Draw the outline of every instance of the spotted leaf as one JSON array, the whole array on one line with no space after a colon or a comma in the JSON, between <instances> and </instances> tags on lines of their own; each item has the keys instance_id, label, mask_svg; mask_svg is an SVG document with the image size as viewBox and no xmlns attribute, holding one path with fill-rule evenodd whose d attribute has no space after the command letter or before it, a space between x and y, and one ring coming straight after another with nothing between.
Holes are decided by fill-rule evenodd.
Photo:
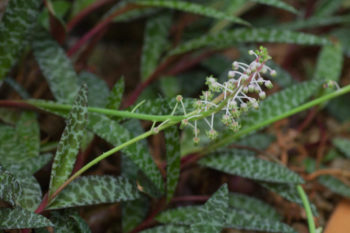
<instances>
[{"instance_id":1,"label":"spotted leaf","mask_svg":"<svg viewBox=\"0 0 350 233\"><path fill-rule=\"evenodd\" d=\"M17 178L22 190L22 194L21 195L17 197L17 201L18 205L22 207L24 209L31 211L35 211L39 205L42 199L42 193L40 185L34 176L26 176L28 177L23 177Z\"/></svg>"},{"instance_id":2,"label":"spotted leaf","mask_svg":"<svg viewBox=\"0 0 350 233\"><path fill-rule=\"evenodd\" d=\"M332 176L328 175L323 175L318 178L318 182L320 183L332 191L336 193L345 197L350 197L350 186L346 184L340 180Z\"/></svg>"},{"instance_id":3,"label":"spotted leaf","mask_svg":"<svg viewBox=\"0 0 350 233\"><path fill-rule=\"evenodd\" d=\"M139 198L139 194L136 188L130 181L125 178L121 177L116 178L111 176L86 176L77 179L67 186L63 191L59 193L56 199L49 205L48 209L56 209L80 206L92 205L106 203L112 203L116 202L134 200Z\"/></svg>"},{"instance_id":4,"label":"spotted leaf","mask_svg":"<svg viewBox=\"0 0 350 233\"><path fill-rule=\"evenodd\" d=\"M49 195L52 195L57 189L61 185L65 182L70 175L73 169L75 162L77 153L78 153L82 137L84 132L84 128L87 120L87 91L86 86L83 86L79 92L76 98L75 102L67 120L67 123L60 140L58 145L52 168L49 191Z\"/></svg>"},{"instance_id":5,"label":"spotted leaf","mask_svg":"<svg viewBox=\"0 0 350 233\"><path fill-rule=\"evenodd\" d=\"M252 1L271 6L286 10L287 11L297 14L297 10L292 6L286 3L281 0L252 0Z\"/></svg>"},{"instance_id":6,"label":"spotted leaf","mask_svg":"<svg viewBox=\"0 0 350 233\"><path fill-rule=\"evenodd\" d=\"M118 110L121 103L124 92L125 85L123 76L122 78L117 81L113 87L108 97L108 101L106 107L107 108L111 109Z\"/></svg>"},{"instance_id":7,"label":"spotted leaf","mask_svg":"<svg viewBox=\"0 0 350 233\"><path fill-rule=\"evenodd\" d=\"M335 147L340 151L347 157L350 158L350 140L345 138L341 138L339 137L332 140L332 141Z\"/></svg>"},{"instance_id":8,"label":"spotted leaf","mask_svg":"<svg viewBox=\"0 0 350 233\"><path fill-rule=\"evenodd\" d=\"M22 194L22 190L19 182L14 175L13 175L7 171L0 165L0 199L9 203L13 206L16 205L16 201L18 197Z\"/></svg>"}]
</instances>

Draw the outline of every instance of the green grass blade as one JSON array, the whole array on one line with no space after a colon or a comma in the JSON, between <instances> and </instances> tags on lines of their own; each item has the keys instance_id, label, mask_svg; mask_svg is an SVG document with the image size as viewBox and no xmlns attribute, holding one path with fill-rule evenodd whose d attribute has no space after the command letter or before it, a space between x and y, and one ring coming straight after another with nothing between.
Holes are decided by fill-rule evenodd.
<instances>
[{"instance_id":1,"label":"green grass blade","mask_svg":"<svg viewBox=\"0 0 350 233\"><path fill-rule=\"evenodd\" d=\"M21 52L25 47L28 42L29 35L36 21L36 19L39 13L40 0L11 0L6 8L5 13L0 23L0 81L5 78L5 76L21 55Z\"/></svg>"},{"instance_id":2,"label":"green grass blade","mask_svg":"<svg viewBox=\"0 0 350 233\"><path fill-rule=\"evenodd\" d=\"M180 159L181 161L180 154L180 138L177 126L173 126L164 131L164 133L166 144L166 157L167 165L166 169L167 173L167 181L166 185L167 189L167 201L170 201L176 189L178 182L180 174Z\"/></svg>"},{"instance_id":3,"label":"green grass blade","mask_svg":"<svg viewBox=\"0 0 350 233\"><path fill-rule=\"evenodd\" d=\"M56 209L80 206L95 205L95 204L110 203L132 200L139 198L139 194L135 186L128 180L122 177L117 178L110 176L85 176L77 179L67 186L63 191L59 193L57 197L48 207L50 209Z\"/></svg>"},{"instance_id":4,"label":"green grass blade","mask_svg":"<svg viewBox=\"0 0 350 233\"><path fill-rule=\"evenodd\" d=\"M230 14L224 12L218 11L213 8L198 4L184 1L166 0L139 0L134 2L136 3L136 4L144 6L155 7L159 7L173 9L182 11L201 15L217 19L224 19L229 20L232 22L238 23L240 24L249 25L249 23L237 17L233 16Z\"/></svg>"},{"instance_id":5,"label":"green grass blade","mask_svg":"<svg viewBox=\"0 0 350 233\"><path fill-rule=\"evenodd\" d=\"M141 79L146 80L154 71L159 64L159 60L162 54L166 48L168 42L167 38L172 21L172 15L168 13L169 14L164 14L157 16L149 18L146 24L144 35L144 40L141 61Z\"/></svg>"},{"instance_id":6,"label":"green grass blade","mask_svg":"<svg viewBox=\"0 0 350 233\"><path fill-rule=\"evenodd\" d=\"M27 210L18 207L13 209L9 208L0 208L0 229L15 229L36 228L52 226L54 225L48 220L48 219L41 215L36 214Z\"/></svg>"},{"instance_id":7,"label":"green grass blade","mask_svg":"<svg viewBox=\"0 0 350 233\"><path fill-rule=\"evenodd\" d=\"M282 9L283 9L292 13L297 14L298 12L294 7L288 4L281 0L251 0L258 3L267 5L275 7Z\"/></svg>"},{"instance_id":8,"label":"green grass blade","mask_svg":"<svg viewBox=\"0 0 350 233\"><path fill-rule=\"evenodd\" d=\"M66 55L64 50L59 46L57 42L53 40L45 29L39 28L34 32L35 36L33 40L32 45L34 52L35 57L39 65L41 70L48 82L51 91L57 101L63 103L72 103L77 93L79 88L78 83L78 79L72 64L70 60Z\"/></svg>"},{"instance_id":9,"label":"green grass blade","mask_svg":"<svg viewBox=\"0 0 350 233\"><path fill-rule=\"evenodd\" d=\"M331 42L325 38L309 34L299 32L295 32L287 30L282 30L262 28L242 28L244 29L239 29L224 31L217 34L210 35L212 34L202 36L199 38L188 41L181 44L176 47L167 54L170 55L174 55L188 52L197 49L204 47L208 47L223 48L232 46L238 43L248 43L255 42L262 43L266 42L273 43L285 43L305 45L326 45Z\"/></svg>"},{"instance_id":10,"label":"green grass blade","mask_svg":"<svg viewBox=\"0 0 350 233\"><path fill-rule=\"evenodd\" d=\"M87 122L87 91L86 86L83 86L79 92L76 98L75 102L67 120L67 124L62 135L59 143L57 149L52 168L50 181L49 194L51 196L67 179L71 174L74 165L76 160L77 153L78 153L86 122Z\"/></svg>"},{"instance_id":11,"label":"green grass blade","mask_svg":"<svg viewBox=\"0 0 350 233\"><path fill-rule=\"evenodd\" d=\"M283 183L287 183L298 184L304 182L302 178L297 174L290 170L288 168L276 163L260 159L250 153L250 151L238 150L220 150L207 155L199 161L200 165L209 167L229 174L236 175L256 180Z\"/></svg>"}]
</instances>

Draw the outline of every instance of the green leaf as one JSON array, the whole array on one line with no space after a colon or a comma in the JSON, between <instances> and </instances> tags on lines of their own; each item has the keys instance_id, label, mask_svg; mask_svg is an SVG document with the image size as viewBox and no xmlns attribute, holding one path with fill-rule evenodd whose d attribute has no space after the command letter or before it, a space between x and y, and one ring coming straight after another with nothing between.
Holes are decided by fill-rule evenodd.
<instances>
[{"instance_id":1,"label":"green leaf","mask_svg":"<svg viewBox=\"0 0 350 233\"><path fill-rule=\"evenodd\" d=\"M48 164L51 160L53 156L49 153L41 155L40 155L36 157L28 159L22 162L7 164L6 167L9 171L13 171L16 175L21 177L24 176L33 175L43 167Z\"/></svg>"},{"instance_id":2,"label":"green leaf","mask_svg":"<svg viewBox=\"0 0 350 233\"><path fill-rule=\"evenodd\" d=\"M88 226L86 222L82 219L76 211L68 210L66 210L63 212L52 211L51 214L52 215L50 219L51 221L54 225L54 229L55 233L66 233L70 232L79 233L90 233L91 231Z\"/></svg>"},{"instance_id":3,"label":"green leaf","mask_svg":"<svg viewBox=\"0 0 350 233\"><path fill-rule=\"evenodd\" d=\"M108 102L106 106L106 108L117 110L119 109L122 99L124 92L125 85L123 76L122 78L118 80L115 84L108 97Z\"/></svg>"},{"instance_id":4,"label":"green leaf","mask_svg":"<svg viewBox=\"0 0 350 233\"><path fill-rule=\"evenodd\" d=\"M22 99L29 99L30 97L29 93L26 91L24 87L13 79L9 77L6 77L4 80L4 82L8 84L13 90L17 92Z\"/></svg>"},{"instance_id":5,"label":"green leaf","mask_svg":"<svg viewBox=\"0 0 350 233\"><path fill-rule=\"evenodd\" d=\"M28 42L29 34L32 29L38 15L39 8L41 1L39 0L11 0L8 4L4 15L0 23L0 81L2 80L20 56L22 51L25 47Z\"/></svg>"},{"instance_id":6,"label":"green leaf","mask_svg":"<svg viewBox=\"0 0 350 233\"><path fill-rule=\"evenodd\" d=\"M316 9L314 10L313 15L315 17L321 17L328 18L324 16L329 16L339 9L340 8L343 1L344 0L331 0L333 1L325 0L319 0L316 5Z\"/></svg>"},{"instance_id":7,"label":"green leaf","mask_svg":"<svg viewBox=\"0 0 350 233\"><path fill-rule=\"evenodd\" d=\"M321 81L326 81L330 80L335 81L337 82L339 79L341 74L343 62L343 56L342 49L340 44L334 44L336 45L332 45L324 46L319 54L315 73L314 74L314 78Z\"/></svg>"},{"instance_id":8,"label":"green leaf","mask_svg":"<svg viewBox=\"0 0 350 233\"><path fill-rule=\"evenodd\" d=\"M251 213L249 214L259 215L265 219L277 220L277 221L281 220L281 217L274 208L262 201L252 197L237 193L230 193L229 196L229 206L239 210L241 210Z\"/></svg>"},{"instance_id":9,"label":"green leaf","mask_svg":"<svg viewBox=\"0 0 350 233\"><path fill-rule=\"evenodd\" d=\"M141 196L141 198L136 200L125 202L122 203L122 232L129 232L139 225L147 216L149 209L149 204L150 204L149 200L145 196Z\"/></svg>"},{"instance_id":10,"label":"green leaf","mask_svg":"<svg viewBox=\"0 0 350 233\"><path fill-rule=\"evenodd\" d=\"M281 0L252 0L252 1L271 6L286 10L287 11L297 14L298 13L296 9L292 6L286 3Z\"/></svg>"},{"instance_id":11,"label":"green leaf","mask_svg":"<svg viewBox=\"0 0 350 233\"><path fill-rule=\"evenodd\" d=\"M39 125L38 123L36 114L33 112L23 112L16 126L16 133L18 136L18 140L22 143L23 143L26 149L26 156L28 159L36 157L39 155L40 141L40 132Z\"/></svg>"},{"instance_id":12,"label":"green leaf","mask_svg":"<svg viewBox=\"0 0 350 233\"><path fill-rule=\"evenodd\" d=\"M130 132L115 121L103 115L95 114L89 114L89 120L88 124L90 129L100 137L102 138L112 145L117 146L121 144L126 142L132 138ZM140 143L135 143L123 149L122 152L136 164L138 168L142 170L146 176L152 181L154 185L159 191L163 190L163 184L162 177L159 170L157 166L154 162L150 154L148 148L144 144Z\"/></svg>"},{"instance_id":13,"label":"green leaf","mask_svg":"<svg viewBox=\"0 0 350 233\"><path fill-rule=\"evenodd\" d=\"M95 75L95 74L84 71L79 74L78 78L79 84L80 86L84 84L86 84L88 88L88 100L89 106L94 107L104 107L107 103L107 99L109 95L109 90L108 86L106 82Z\"/></svg>"},{"instance_id":14,"label":"green leaf","mask_svg":"<svg viewBox=\"0 0 350 233\"><path fill-rule=\"evenodd\" d=\"M221 48L233 46L237 43L242 43L257 42L261 43L265 42L274 43L287 43L305 45L326 45L331 42L325 38L320 37L310 34L303 33L290 31L286 30L282 30L262 28L241 28L243 29L230 30L221 32L217 34L211 34L202 36L199 38L188 41L181 44L169 52L169 55L174 55L183 53L187 52L204 47L212 46Z\"/></svg>"},{"instance_id":15,"label":"green leaf","mask_svg":"<svg viewBox=\"0 0 350 233\"><path fill-rule=\"evenodd\" d=\"M71 16L72 17L76 15L87 7L95 2L95 0L76 0L73 2Z\"/></svg>"},{"instance_id":16,"label":"green leaf","mask_svg":"<svg viewBox=\"0 0 350 233\"><path fill-rule=\"evenodd\" d=\"M67 120L67 124L61 137L60 141L58 145L52 168L49 191L49 196L51 196L67 179L70 175L73 169L84 131L85 126L87 119L87 90L85 84L80 90L77 96L72 109Z\"/></svg>"},{"instance_id":17,"label":"green leaf","mask_svg":"<svg viewBox=\"0 0 350 233\"><path fill-rule=\"evenodd\" d=\"M183 225L191 225L196 219L196 214L201 211L202 205L198 206L193 206L179 207L165 211L164 211L157 216L155 219L161 223L166 223L164 224L171 223Z\"/></svg>"},{"instance_id":18,"label":"green leaf","mask_svg":"<svg viewBox=\"0 0 350 233\"><path fill-rule=\"evenodd\" d=\"M2 165L6 166L10 164L18 162L22 162L26 160L26 150L25 146L19 139L17 134L16 133L16 129L10 126L6 125L0 124L0 160Z\"/></svg>"},{"instance_id":19,"label":"green leaf","mask_svg":"<svg viewBox=\"0 0 350 233\"><path fill-rule=\"evenodd\" d=\"M318 90L321 83L317 81L310 81L294 85L279 92L270 96L260 104L259 110L250 110L243 118L241 123L242 127L238 133L234 134L230 132L225 133L221 138L215 145L216 147L230 143L243 135L245 135L268 125L278 120L283 118L284 115L293 113L296 108L303 103L309 98Z\"/></svg>"},{"instance_id":20,"label":"green leaf","mask_svg":"<svg viewBox=\"0 0 350 233\"><path fill-rule=\"evenodd\" d=\"M297 232L289 226L285 224L272 219L266 218L260 215L255 215L252 213L240 210L231 209L227 215L225 228L231 228L236 229L260 231L271 232L295 233Z\"/></svg>"},{"instance_id":21,"label":"green leaf","mask_svg":"<svg viewBox=\"0 0 350 233\"><path fill-rule=\"evenodd\" d=\"M252 155L250 151L240 150L220 150L207 155L199 161L199 165L205 166L221 171L231 174L262 181L266 181L282 183L289 183L298 184L304 182L302 178L297 174L285 167L279 164L272 162L260 159L253 155Z\"/></svg>"},{"instance_id":22,"label":"green leaf","mask_svg":"<svg viewBox=\"0 0 350 233\"><path fill-rule=\"evenodd\" d=\"M236 143L240 146L243 146L255 148L261 150L265 150L275 139L276 138L272 135L268 134L255 134L243 138L239 141Z\"/></svg>"},{"instance_id":23,"label":"green leaf","mask_svg":"<svg viewBox=\"0 0 350 233\"><path fill-rule=\"evenodd\" d=\"M53 225L48 219L41 215L36 214L27 210L23 209L17 207L13 209L9 208L0 208L0 229L15 229L36 228L52 226L54 226Z\"/></svg>"},{"instance_id":24,"label":"green leaf","mask_svg":"<svg viewBox=\"0 0 350 233\"><path fill-rule=\"evenodd\" d=\"M139 0L134 2L136 3L136 4L144 6L155 7L162 7L166 8L179 10L182 11L201 15L218 19L224 19L229 20L236 23L247 25L249 25L249 23L239 18L227 13L218 11L213 8L207 7L203 5L198 4L184 1L164 0Z\"/></svg>"},{"instance_id":25,"label":"green leaf","mask_svg":"<svg viewBox=\"0 0 350 233\"><path fill-rule=\"evenodd\" d=\"M16 203L17 198L21 195L22 191L19 181L12 174L7 171L0 165L0 199L9 203L13 206L17 204ZM0 224L1 226L1 221Z\"/></svg>"},{"instance_id":26,"label":"green leaf","mask_svg":"<svg viewBox=\"0 0 350 233\"><path fill-rule=\"evenodd\" d=\"M66 55L64 50L59 46L57 42L53 40L45 29L39 28L35 33L34 41L32 43L33 48L35 57L40 67L40 68L48 82L51 91L57 101L63 103L72 103L77 93L79 88L78 83L78 79L72 64L68 57Z\"/></svg>"},{"instance_id":27,"label":"green leaf","mask_svg":"<svg viewBox=\"0 0 350 233\"><path fill-rule=\"evenodd\" d=\"M167 174L167 201L170 201L176 189L178 182L180 174L180 140L179 134L177 126L172 126L164 131L164 133L166 144L166 152L167 168L166 166Z\"/></svg>"},{"instance_id":28,"label":"green leaf","mask_svg":"<svg viewBox=\"0 0 350 233\"><path fill-rule=\"evenodd\" d=\"M332 176L328 175L323 175L318 178L318 182L320 183L335 193L336 193L345 197L350 197L350 187L344 183L340 180Z\"/></svg>"},{"instance_id":29,"label":"green leaf","mask_svg":"<svg viewBox=\"0 0 350 233\"><path fill-rule=\"evenodd\" d=\"M287 200L298 204L302 207L303 207L303 204L301 199L298 193L295 185L286 184L270 183L260 183L262 186L275 193L276 193L281 196ZM311 209L314 215L318 216L316 207L311 203Z\"/></svg>"},{"instance_id":30,"label":"green leaf","mask_svg":"<svg viewBox=\"0 0 350 233\"><path fill-rule=\"evenodd\" d=\"M130 181L125 178L121 177L116 178L111 176L86 176L77 179L70 184L58 194L57 198L49 205L48 209L56 209L80 206L92 205L106 203L112 203L116 202L134 200L139 198L139 194L136 188Z\"/></svg>"},{"instance_id":31,"label":"green leaf","mask_svg":"<svg viewBox=\"0 0 350 233\"><path fill-rule=\"evenodd\" d=\"M142 54L141 61L141 79L146 80L154 71L159 63L159 60L167 45L167 38L171 24L172 20L172 15L168 13L169 14L164 14L157 16L149 18L146 24Z\"/></svg>"},{"instance_id":32,"label":"green leaf","mask_svg":"<svg viewBox=\"0 0 350 233\"><path fill-rule=\"evenodd\" d=\"M188 232L189 228L190 227L178 225L165 225L163 226L159 226L142 231L140 232L143 233L184 233Z\"/></svg>"},{"instance_id":33,"label":"green leaf","mask_svg":"<svg viewBox=\"0 0 350 233\"><path fill-rule=\"evenodd\" d=\"M34 176L29 176L25 177L21 177L17 179L22 189L22 193L21 195L17 197L17 201L18 205L27 210L32 211L34 212L37 208L41 202L42 198L42 194L40 185Z\"/></svg>"},{"instance_id":34,"label":"green leaf","mask_svg":"<svg viewBox=\"0 0 350 233\"><path fill-rule=\"evenodd\" d=\"M345 138L343 138L337 137L339 138L334 138L332 141L333 145L347 157L350 158L350 140Z\"/></svg>"}]
</instances>

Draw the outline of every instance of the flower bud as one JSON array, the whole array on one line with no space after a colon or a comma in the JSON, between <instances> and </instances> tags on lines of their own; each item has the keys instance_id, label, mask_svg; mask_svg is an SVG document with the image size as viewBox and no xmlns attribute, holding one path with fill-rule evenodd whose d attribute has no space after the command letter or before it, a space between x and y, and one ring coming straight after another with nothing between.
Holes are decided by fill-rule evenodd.
<instances>
[{"instance_id":1,"label":"flower bud","mask_svg":"<svg viewBox=\"0 0 350 233\"><path fill-rule=\"evenodd\" d=\"M272 82L268 80L268 81L265 82L265 86L270 89L274 87L273 86Z\"/></svg>"},{"instance_id":2,"label":"flower bud","mask_svg":"<svg viewBox=\"0 0 350 233\"><path fill-rule=\"evenodd\" d=\"M208 131L207 132L207 136L211 139L213 140L217 138L218 134L216 130L212 129Z\"/></svg>"},{"instance_id":3,"label":"flower bud","mask_svg":"<svg viewBox=\"0 0 350 233\"><path fill-rule=\"evenodd\" d=\"M197 145L198 145L199 141L200 143L200 138L198 137L194 137L193 140L194 144Z\"/></svg>"},{"instance_id":4,"label":"flower bud","mask_svg":"<svg viewBox=\"0 0 350 233\"><path fill-rule=\"evenodd\" d=\"M270 73L271 76L274 77L278 74L277 73L275 70L271 70Z\"/></svg>"},{"instance_id":5,"label":"flower bud","mask_svg":"<svg viewBox=\"0 0 350 233\"><path fill-rule=\"evenodd\" d=\"M242 103L240 106L241 110L245 112L246 111L248 110L248 105L246 103Z\"/></svg>"},{"instance_id":6,"label":"flower bud","mask_svg":"<svg viewBox=\"0 0 350 233\"><path fill-rule=\"evenodd\" d=\"M239 65L237 61L233 62L232 66L234 70L238 70L239 69Z\"/></svg>"},{"instance_id":7,"label":"flower bud","mask_svg":"<svg viewBox=\"0 0 350 233\"><path fill-rule=\"evenodd\" d=\"M262 90L259 94L259 98L263 100L264 99L266 98L266 93L263 91Z\"/></svg>"},{"instance_id":8,"label":"flower bud","mask_svg":"<svg viewBox=\"0 0 350 233\"><path fill-rule=\"evenodd\" d=\"M180 102L184 99L183 98L181 95L177 95L176 97L176 101L179 102Z\"/></svg>"},{"instance_id":9,"label":"flower bud","mask_svg":"<svg viewBox=\"0 0 350 233\"><path fill-rule=\"evenodd\" d=\"M234 78L235 76L235 71L232 71L232 70L228 72L228 77L230 78Z\"/></svg>"}]
</instances>

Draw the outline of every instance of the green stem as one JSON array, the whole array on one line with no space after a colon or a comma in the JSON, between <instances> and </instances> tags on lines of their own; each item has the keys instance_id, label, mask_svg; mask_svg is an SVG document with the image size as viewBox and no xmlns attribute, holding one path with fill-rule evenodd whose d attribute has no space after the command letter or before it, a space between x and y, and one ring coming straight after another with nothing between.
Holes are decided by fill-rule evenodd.
<instances>
[{"instance_id":1,"label":"green stem","mask_svg":"<svg viewBox=\"0 0 350 233\"><path fill-rule=\"evenodd\" d=\"M306 212L307 220L309 228L309 232L312 233L316 233L316 229L313 216L311 209L310 204L308 200L307 196L303 189L301 185L297 185L297 190L302 200L303 205Z\"/></svg>"},{"instance_id":2,"label":"green stem","mask_svg":"<svg viewBox=\"0 0 350 233\"><path fill-rule=\"evenodd\" d=\"M318 105L329 100L350 92L350 85L348 85L340 89L329 94L325 95L313 100L308 102L282 114L261 122L257 124L250 126L244 128L235 134L230 135L215 143L206 148L202 149L201 152L202 153L214 150L217 148L224 146L241 137L265 126L285 118L317 105Z\"/></svg>"},{"instance_id":3,"label":"green stem","mask_svg":"<svg viewBox=\"0 0 350 233\"><path fill-rule=\"evenodd\" d=\"M143 120L153 121L160 122L158 121L173 120L180 120L184 119L184 116L161 115L152 115L139 113L135 113L127 111L115 110L103 108L93 107L87 107L88 111L91 112L99 113L111 116L115 116L125 118L133 118ZM30 100L26 102L40 108L55 110L60 110L69 111L71 110L73 106L68 104L63 104L48 102Z\"/></svg>"}]
</instances>

